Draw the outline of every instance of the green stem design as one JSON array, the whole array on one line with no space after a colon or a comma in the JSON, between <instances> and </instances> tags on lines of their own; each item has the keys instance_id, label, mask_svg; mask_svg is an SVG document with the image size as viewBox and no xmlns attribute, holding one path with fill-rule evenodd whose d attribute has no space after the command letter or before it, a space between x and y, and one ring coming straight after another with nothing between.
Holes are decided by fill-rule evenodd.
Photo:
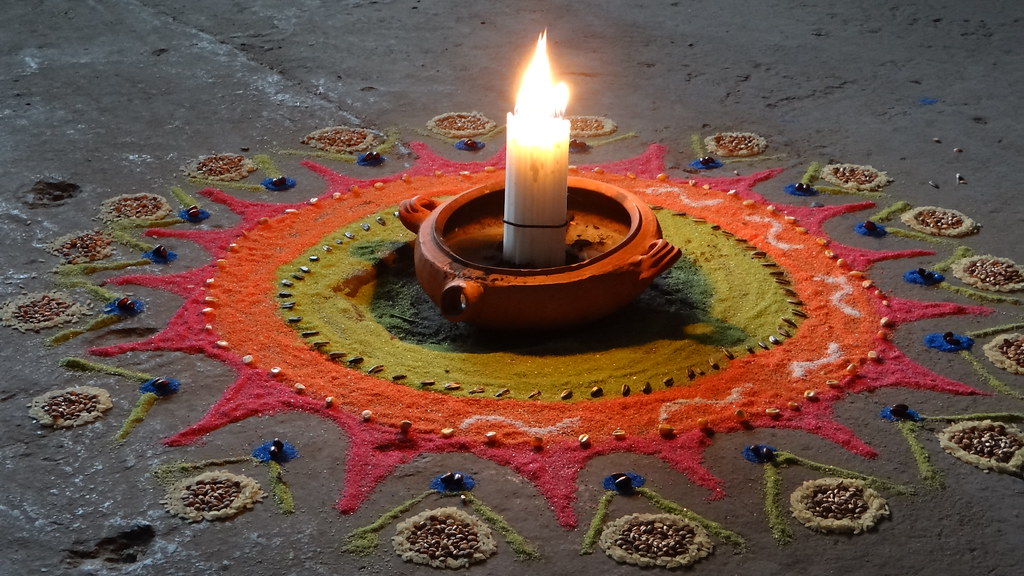
<instances>
[{"instance_id":1,"label":"green stem design","mask_svg":"<svg viewBox=\"0 0 1024 576\"><path fill-rule=\"evenodd\" d=\"M599 501L593 518L585 535L581 544L580 554L585 555L593 553L600 535L601 530L606 520L610 504L617 494L617 491L606 491Z\"/></svg>"},{"instance_id":2,"label":"green stem design","mask_svg":"<svg viewBox=\"0 0 1024 576\"><path fill-rule=\"evenodd\" d=\"M498 514L485 505L478 499L467 492L462 493L471 507L502 535L519 560L530 560L539 558L540 554L534 545L516 531Z\"/></svg>"},{"instance_id":3,"label":"green stem design","mask_svg":"<svg viewBox=\"0 0 1024 576\"><path fill-rule=\"evenodd\" d=\"M594 147L600 146L614 142L637 137L637 133L633 132L618 134L595 140L589 141L587 142L589 146Z\"/></svg>"},{"instance_id":4,"label":"green stem design","mask_svg":"<svg viewBox=\"0 0 1024 576\"><path fill-rule=\"evenodd\" d=\"M801 183L810 185L817 181L819 177L822 166L819 162L812 162L809 166L800 180Z\"/></svg>"},{"instance_id":5,"label":"green stem design","mask_svg":"<svg viewBox=\"0 0 1024 576\"><path fill-rule=\"evenodd\" d=\"M281 154L300 156L310 156L321 159L353 163L357 160L356 156L349 154L342 154L329 152L321 150L309 150L285 149L277 151ZM260 190L265 190L262 186L258 186Z\"/></svg>"},{"instance_id":6,"label":"green stem design","mask_svg":"<svg viewBox=\"0 0 1024 576\"><path fill-rule=\"evenodd\" d=\"M765 511L773 537L779 545L785 545L793 541L793 534L783 509L781 489L781 474L776 464L765 464L764 471Z\"/></svg>"},{"instance_id":7,"label":"green stem design","mask_svg":"<svg viewBox=\"0 0 1024 576\"><path fill-rule=\"evenodd\" d=\"M700 134L691 134L691 148L694 154L698 158L703 157L707 155L707 152Z\"/></svg>"},{"instance_id":8,"label":"green stem design","mask_svg":"<svg viewBox=\"0 0 1024 576\"><path fill-rule=\"evenodd\" d=\"M900 420L897 424L900 430L906 439L917 464L919 475L926 485L933 489L940 490L945 488L945 482L943 476L939 470L932 465L928 452L917 437L917 432L921 427L918 423L908 420Z\"/></svg>"},{"instance_id":9,"label":"green stem design","mask_svg":"<svg viewBox=\"0 0 1024 576\"><path fill-rule=\"evenodd\" d=\"M190 195L185 192L181 187L173 186L170 191L171 193L182 208L187 208L194 205L198 205L197 201ZM180 220L178 220L179 224Z\"/></svg>"},{"instance_id":10,"label":"green stem design","mask_svg":"<svg viewBox=\"0 0 1024 576\"><path fill-rule=\"evenodd\" d=\"M269 471L269 480L271 488L271 492L281 512L287 514L295 513L295 506L293 496L289 487L283 478L283 467L277 462L271 460L267 462Z\"/></svg>"},{"instance_id":11,"label":"green stem design","mask_svg":"<svg viewBox=\"0 0 1024 576\"><path fill-rule=\"evenodd\" d=\"M986 368L976 357L967 350L961 350L960 355L968 361L974 369L977 374L984 380L986 384L998 393L1020 399L1024 399L1024 395L1003 383L990 373Z\"/></svg>"},{"instance_id":12,"label":"green stem design","mask_svg":"<svg viewBox=\"0 0 1024 576\"><path fill-rule=\"evenodd\" d=\"M47 341L47 345L52 347L59 345L85 333L113 325L124 319L118 315L104 315L94 320L82 328L73 328L62 331L52 337Z\"/></svg>"},{"instance_id":13,"label":"green stem design","mask_svg":"<svg viewBox=\"0 0 1024 576\"><path fill-rule=\"evenodd\" d=\"M121 232L145 228L166 227L181 224L182 220L176 217L171 217L155 220L138 218L122 220L118 221L110 226L110 230L114 232L121 231Z\"/></svg>"},{"instance_id":14,"label":"green stem design","mask_svg":"<svg viewBox=\"0 0 1024 576\"><path fill-rule=\"evenodd\" d=\"M966 333L967 336L974 338L981 338L1003 333L1009 333L1024 329L1024 322L1016 323L1002 325Z\"/></svg>"},{"instance_id":15,"label":"green stem design","mask_svg":"<svg viewBox=\"0 0 1024 576\"><path fill-rule=\"evenodd\" d=\"M871 198L877 198L883 195L879 192L874 192L848 189L830 186L815 186L816 190L821 193L825 193L835 195L853 195Z\"/></svg>"},{"instance_id":16,"label":"green stem design","mask_svg":"<svg viewBox=\"0 0 1024 576\"><path fill-rule=\"evenodd\" d=\"M233 181L217 181L199 178L189 178L188 182L193 185L211 187L221 189L228 188L256 192L267 191L262 185L256 184L249 184ZM295 153L308 154L308 151L291 151ZM182 221L177 220L178 224Z\"/></svg>"},{"instance_id":17,"label":"green stem design","mask_svg":"<svg viewBox=\"0 0 1024 576\"><path fill-rule=\"evenodd\" d=\"M742 553L746 551L746 541L742 536L735 532L729 530L720 524L706 519L690 510L663 498L651 490L644 488L640 488L636 491L645 497L656 507L668 513L683 517L700 525L707 531L717 538L733 547L736 553Z\"/></svg>"},{"instance_id":18,"label":"green stem design","mask_svg":"<svg viewBox=\"0 0 1024 576\"><path fill-rule=\"evenodd\" d=\"M926 416L922 415L923 419L931 421L959 422L963 421L982 420L988 420L1004 422L1020 422L1024 421L1024 414L1018 413L976 413L975 414L953 415Z\"/></svg>"},{"instance_id":19,"label":"green stem design","mask_svg":"<svg viewBox=\"0 0 1024 576\"><path fill-rule=\"evenodd\" d=\"M342 548L343 552L355 555L366 556L374 552L379 543L379 532L431 495L436 493L433 489L427 491L397 506L383 515L377 520L369 525L355 530L348 534Z\"/></svg>"},{"instance_id":20,"label":"green stem design","mask_svg":"<svg viewBox=\"0 0 1024 576\"><path fill-rule=\"evenodd\" d=\"M879 222L886 222L890 220L894 217L912 208L912 207L908 202L902 201L898 201L868 217L868 220Z\"/></svg>"},{"instance_id":21,"label":"green stem design","mask_svg":"<svg viewBox=\"0 0 1024 576\"><path fill-rule=\"evenodd\" d=\"M906 486L841 468L808 460L784 451L777 451L775 461L777 466L800 465L812 470L833 476L861 480L871 487L886 490L898 494L906 495L914 493L913 487Z\"/></svg>"},{"instance_id":22,"label":"green stem design","mask_svg":"<svg viewBox=\"0 0 1024 576\"><path fill-rule=\"evenodd\" d=\"M69 357L61 360L59 364L63 367L73 370L103 373L122 377L141 382L145 382L155 377L145 373L133 371L118 367L89 361L79 358L73 357Z\"/></svg>"},{"instance_id":23,"label":"green stem design","mask_svg":"<svg viewBox=\"0 0 1024 576\"><path fill-rule=\"evenodd\" d=\"M146 416L159 397L155 393L147 392L142 394L119 431L114 438L115 443L122 443L134 429L134 428L143 422Z\"/></svg>"},{"instance_id":24,"label":"green stem design","mask_svg":"<svg viewBox=\"0 0 1024 576\"><path fill-rule=\"evenodd\" d=\"M269 155L263 154L257 154L252 157L253 162L268 178L277 178L283 175Z\"/></svg>"},{"instance_id":25,"label":"green stem design","mask_svg":"<svg viewBox=\"0 0 1024 576\"><path fill-rule=\"evenodd\" d=\"M952 285L947 282L943 282L937 285L950 291L961 295L970 298L980 301L1007 303L1018 305L1023 304L1020 299L999 294L983 292L976 290L956 285Z\"/></svg>"},{"instance_id":26,"label":"green stem design","mask_svg":"<svg viewBox=\"0 0 1024 576\"><path fill-rule=\"evenodd\" d=\"M69 278L76 276L87 276L98 272L122 270L130 267L147 265L152 263L149 259L141 258L136 260L111 262L93 263L71 264L63 265L53 272L58 275Z\"/></svg>"},{"instance_id":27,"label":"green stem design","mask_svg":"<svg viewBox=\"0 0 1024 576\"><path fill-rule=\"evenodd\" d=\"M152 250L153 246L136 238L121 228L111 230L111 234L114 239L121 244L127 247L140 252L144 252Z\"/></svg>"},{"instance_id":28,"label":"green stem design","mask_svg":"<svg viewBox=\"0 0 1024 576\"><path fill-rule=\"evenodd\" d=\"M937 244L954 245L955 242L939 237L915 231L895 228L890 228L886 231L891 235L914 240L928 242Z\"/></svg>"},{"instance_id":29,"label":"green stem design","mask_svg":"<svg viewBox=\"0 0 1024 576\"><path fill-rule=\"evenodd\" d=\"M118 295L89 281L80 275L77 270L71 270L65 271L61 268L55 269L55 284L66 289L80 289L86 292L94 299L100 302L106 303L117 298Z\"/></svg>"},{"instance_id":30,"label":"green stem design","mask_svg":"<svg viewBox=\"0 0 1024 576\"><path fill-rule=\"evenodd\" d=\"M955 262L971 256L973 252L968 246L960 246L955 249L950 257L943 261L933 265L931 268L935 271L940 272L947 272Z\"/></svg>"},{"instance_id":31,"label":"green stem design","mask_svg":"<svg viewBox=\"0 0 1024 576\"><path fill-rule=\"evenodd\" d=\"M183 478L190 476L206 468L217 466L222 466L247 462L256 462L255 458L248 456L240 457L229 457L218 459L211 459L194 462L190 462L180 461L172 463L159 465L153 470L152 474L160 485L167 488Z\"/></svg>"}]
</instances>

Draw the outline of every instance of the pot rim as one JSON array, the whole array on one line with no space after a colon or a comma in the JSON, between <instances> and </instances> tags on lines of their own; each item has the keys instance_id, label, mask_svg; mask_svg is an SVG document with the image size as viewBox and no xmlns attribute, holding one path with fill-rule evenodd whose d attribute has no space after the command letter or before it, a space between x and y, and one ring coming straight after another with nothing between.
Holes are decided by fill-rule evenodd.
<instances>
[{"instance_id":1,"label":"pot rim","mask_svg":"<svg viewBox=\"0 0 1024 576\"><path fill-rule=\"evenodd\" d=\"M432 236L432 243L450 259L461 266L487 274L494 274L506 276L549 276L570 273L589 268L621 252L639 236L644 223L644 211L651 212L645 204L641 204L636 197L623 189L601 181L578 177L568 177L568 188L570 192L574 189L601 195L614 201L625 210L629 217L629 229L622 239L609 249L594 257L578 262L559 266L538 268L525 268L489 265L468 260L452 250L444 239L444 228L452 215L467 204L489 194L505 193L505 180L495 180L460 193L447 201L431 212L427 222L428 226L421 228L421 236L424 229L429 230ZM653 213L649 217L657 219Z\"/></svg>"}]
</instances>

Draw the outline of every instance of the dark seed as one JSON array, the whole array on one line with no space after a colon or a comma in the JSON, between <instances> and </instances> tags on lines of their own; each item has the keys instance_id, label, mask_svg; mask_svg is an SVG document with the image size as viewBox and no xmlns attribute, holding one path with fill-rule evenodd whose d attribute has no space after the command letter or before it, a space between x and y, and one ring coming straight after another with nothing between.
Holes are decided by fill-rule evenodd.
<instances>
[{"instance_id":1,"label":"dark seed","mask_svg":"<svg viewBox=\"0 0 1024 576\"><path fill-rule=\"evenodd\" d=\"M354 356L347 361L348 364L353 365L358 365L364 362L364 358L360 356Z\"/></svg>"}]
</instances>

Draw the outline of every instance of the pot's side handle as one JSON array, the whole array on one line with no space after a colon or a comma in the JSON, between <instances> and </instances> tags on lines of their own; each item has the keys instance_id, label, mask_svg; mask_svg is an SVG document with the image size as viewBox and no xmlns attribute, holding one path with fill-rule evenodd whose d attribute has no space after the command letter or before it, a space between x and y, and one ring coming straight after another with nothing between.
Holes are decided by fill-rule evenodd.
<instances>
[{"instance_id":1,"label":"pot's side handle","mask_svg":"<svg viewBox=\"0 0 1024 576\"><path fill-rule=\"evenodd\" d=\"M483 286L479 283L462 279L457 279L448 283L441 292L439 309L446 318L457 321L462 320L470 312L474 303L479 302L484 290Z\"/></svg>"},{"instance_id":2,"label":"pot's side handle","mask_svg":"<svg viewBox=\"0 0 1024 576\"><path fill-rule=\"evenodd\" d=\"M400 203L399 210L399 219L406 228L414 233L418 233L420 227L423 222L429 215L439 204L435 199L420 196L416 196L412 198L404 200Z\"/></svg>"},{"instance_id":3,"label":"pot's side handle","mask_svg":"<svg viewBox=\"0 0 1024 576\"><path fill-rule=\"evenodd\" d=\"M639 268L639 280L644 281L654 278L672 266L682 255L681 250L664 239L656 239L649 244L645 253L634 258L632 263Z\"/></svg>"}]
</instances>

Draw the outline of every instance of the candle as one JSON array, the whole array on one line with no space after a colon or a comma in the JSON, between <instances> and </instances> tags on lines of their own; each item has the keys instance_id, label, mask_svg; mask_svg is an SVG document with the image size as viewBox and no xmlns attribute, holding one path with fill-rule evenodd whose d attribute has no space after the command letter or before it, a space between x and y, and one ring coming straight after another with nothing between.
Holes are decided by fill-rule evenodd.
<instances>
[{"instance_id":1,"label":"candle","mask_svg":"<svg viewBox=\"0 0 1024 576\"><path fill-rule=\"evenodd\" d=\"M534 56L525 73L517 96L515 110L507 116L507 142L503 253L504 260L520 267L542 268L564 265L566 261L567 194L569 123L563 116L568 99L568 87L563 83L553 84L546 49L546 32L540 35Z\"/></svg>"}]
</instances>

